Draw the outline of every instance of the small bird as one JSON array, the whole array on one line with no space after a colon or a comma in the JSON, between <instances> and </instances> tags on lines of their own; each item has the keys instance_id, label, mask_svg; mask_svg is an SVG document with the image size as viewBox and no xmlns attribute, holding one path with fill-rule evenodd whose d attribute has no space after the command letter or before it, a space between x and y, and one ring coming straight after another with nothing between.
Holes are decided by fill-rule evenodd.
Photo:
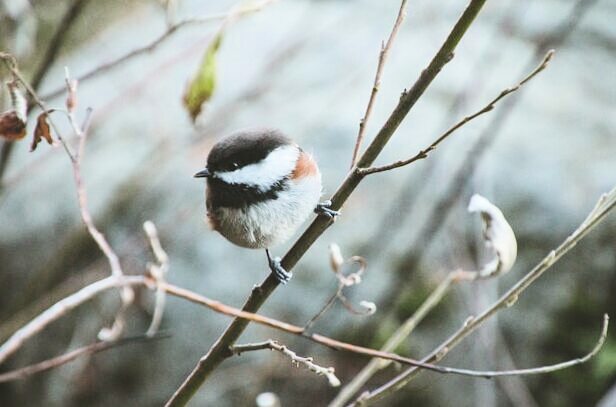
<instances>
[{"instance_id":1,"label":"small bird","mask_svg":"<svg viewBox=\"0 0 616 407\"><path fill-rule=\"evenodd\" d=\"M313 212L334 219L339 213L330 208L331 202L318 203L322 192L321 174L315 160L279 130L266 128L239 131L227 136L214 145L207 158L206 167L193 176L207 179L206 198L207 218L211 227L231 242L239 246L254 249L265 249L270 269L282 284L286 284L293 275L281 266L279 257L271 258L269 248L285 242Z\"/></svg>"}]
</instances>

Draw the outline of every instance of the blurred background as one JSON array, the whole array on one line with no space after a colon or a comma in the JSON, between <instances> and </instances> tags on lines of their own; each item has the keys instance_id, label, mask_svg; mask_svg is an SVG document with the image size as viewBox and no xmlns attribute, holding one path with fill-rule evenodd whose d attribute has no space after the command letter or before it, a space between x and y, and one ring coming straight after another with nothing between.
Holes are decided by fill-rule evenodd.
<instances>
[{"instance_id":1,"label":"blurred background","mask_svg":"<svg viewBox=\"0 0 616 407\"><path fill-rule=\"evenodd\" d=\"M398 170L368 177L345 204L342 216L301 259L291 283L277 291L259 312L300 326L315 314L336 289L337 281L329 266L327 245L337 242L346 256L364 256L369 265L362 283L345 293L353 302L374 301L379 309L372 317L352 315L338 304L315 324L314 331L362 345L378 348L454 268L474 269L485 257L478 218L465 212L470 195L480 192L501 208L518 237L518 261L510 273L497 279L457 285L398 350L400 354L421 358L456 330L467 316L479 313L569 235L616 180L616 2L609 0L490 0L448 64L403 123L377 162L382 164L413 155L459 119L481 108L503 89L516 83L538 64L549 47L557 50L549 68L487 115L462 128L427 159ZM194 125L181 100L222 20L182 26L151 49L80 83L78 114L81 119L87 106L95 110L82 170L95 223L110 241L127 273L141 274L153 257L141 226L146 219L154 221L171 260L168 281L238 307L268 272L263 252L240 249L208 229L204 221L204 184L191 175L202 167L210 147L224 135L243 127L270 126L281 128L318 159L324 178L325 197L334 192L348 170L357 129L369 96L381 42L387 38L399 7L399 1L279 0L226 26L217 56L216 89ZM31 154L28 139L12 144L0 141L0 341L59 299L109 274L108 264L80 221L70 163L63 149L42 144ZM616 312L616 217L612 215L525 293L514 307L508 308L451 352L443 364L478 369L511 369L554 363L586 354L598 336L603 312ZM175 21L227 12L236 1L176 0L169 11L158 1L6 0L0 2L0 50L13 53L26 76L50 107L63 105L64 66L76 77L159 39ZM226 326L230 319L182 300L169 298L161 328L172 337L109 350L21 381L0 385L0 406L162 405ZM616 406L616 337L612 329L603 350L589 363L548 375L484 380L425 372L381 406ZM253 352L227 360L197 394L192 405L252 406L258 393L273 391L285 406L325 406L338 392L323 379L271 352ZM366 137L371 139L390 113L404 88L409 88L441 44L467 2L422 0L409 3L409 12L390 55ZM101 326L110 324L120 303L118 293L110 291L49 326L1 367L2 371L34 363L94 341ZM344 385L368 362L365 358L320 347L305 340L252 325L239 342L279 339L300 355L311 355L323 366L334 366ZM127 336L147 330L153 307L153 294L141 290L128 315ZM363 389L383 384L400 370L395 365L376 375ZM71 142L70 130L59 115L55 120ZM1 111L9 109L5 87ZM292 242L273 251L281 256ZM2 82L10 78L1 68Z\"/></svg>"}]
</instances>

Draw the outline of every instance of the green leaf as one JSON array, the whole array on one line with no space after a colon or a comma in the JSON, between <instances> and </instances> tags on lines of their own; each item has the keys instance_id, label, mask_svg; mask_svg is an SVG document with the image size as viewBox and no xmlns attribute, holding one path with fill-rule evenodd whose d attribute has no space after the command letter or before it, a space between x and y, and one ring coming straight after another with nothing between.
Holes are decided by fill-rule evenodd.
<instances>
[{"instance_id":1,"label":"green leaf","mask_svg":"<svg viewBox=\"0 0 616 407\"><path fill-rule=\"evenodd\" d=\"M222 40L222 33L218 33L214 39L210 43L207 48L199 68L195 76L189 84L183 99L185 105L194 122L201 112L202 104L210 99L214 91L216 83L216 55Z\"/></svg>"}]
</instances>

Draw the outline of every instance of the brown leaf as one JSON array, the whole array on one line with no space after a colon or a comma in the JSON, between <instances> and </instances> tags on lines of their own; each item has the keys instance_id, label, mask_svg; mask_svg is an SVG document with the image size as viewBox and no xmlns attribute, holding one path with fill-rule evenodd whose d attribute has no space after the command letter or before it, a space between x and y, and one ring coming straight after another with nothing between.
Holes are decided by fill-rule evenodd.
<instances>
[{"instance_id":1,"label":"brown leaf","mask_svg":"<svg viewBox=\"0 0 616 407\"><path fill-rule=\"evenodd\" d=\"M50 127L47 121L48 113L44 112L39 115L37 119L37 123L31 145L30 151L34 151L39 143L44 138L49 144L53 144L53 139L51 135Z\"/></svg>"},{"instance_id":2,"label":"brown leaf","mask_svg":"<svg viewBox=\"0 0 616 407\"><path fill-rule=\"evenodd\" d=\"M10 141L13 141L21 139L25 136L26 132L26 123L15 110L10 110L0 114L0 136L5 138Z\"/></svg>"}]
</instances>

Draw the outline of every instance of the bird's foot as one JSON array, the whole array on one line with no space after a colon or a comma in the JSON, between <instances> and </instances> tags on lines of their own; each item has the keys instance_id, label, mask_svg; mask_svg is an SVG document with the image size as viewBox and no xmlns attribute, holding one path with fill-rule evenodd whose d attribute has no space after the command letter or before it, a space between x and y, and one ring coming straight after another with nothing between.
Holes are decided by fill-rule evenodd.
<instances>
[{"instance_id":1,"label":"bird's foot","mask_svg":"<svg viewBox=\"0 0 616 407\"><path fill-rule=\"evenodd\" d=\"M269 253L269 251L266 251L268 259L270 269L276 278L281 284L285 285L289 282L292 277L292 272L287 272L281 264L281 260L280 257L276 257L272 258Z\"/></svg>"},{"instance_id":2,"label":"bird's foot","mask_svg":"<svg viewBox=\"0 0 616 407\"><path fill-rule=\"evenodd\" d=\"M332 202L329 200L325 201L317 204L316 208L314 210L317 214L326 216L327 217L332 220L335 220L338 215L339 217L340 213L341 212L331 209Z\"/></svg>"}]
</instances>

